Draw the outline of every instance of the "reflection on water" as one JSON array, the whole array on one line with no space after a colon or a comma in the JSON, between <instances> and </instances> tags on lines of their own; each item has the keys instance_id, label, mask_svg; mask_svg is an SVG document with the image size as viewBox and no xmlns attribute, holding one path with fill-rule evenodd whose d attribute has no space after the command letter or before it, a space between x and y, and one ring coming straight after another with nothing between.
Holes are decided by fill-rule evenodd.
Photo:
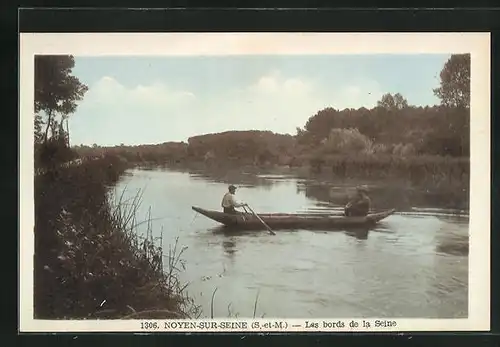
<instances>
[{"instance_id":1,"label":"reflection on water","mask_svg":"<svg viewBox=\"0 0 500 347\"><path fill-rule=\"evenodd\" d=\"M348 235L354 237L359 240L364 240L368 239L369 228L355 228L346 231L344 232Z\"/></svg>"},{"instance_id":2,"label":"reflection on water","mask_svg":"<svg viewBox=\"0 0 500 347\"><path fill-rule=\"evenodd\" d=\"M467 256L469 251L469 236L461 233L458 233L454 230L449 230L445 229L440 231L436 236L436 252L451 255Z\"/></svg>"},{"instance_id":3,"label":"reflection on water","mask_svg":"<svg viewBox=\"0 0 500 347\"><path fill-rule=\"evenodd\" d=\"M452 199L450 202L450 192L430 192L423 189L410 188L404 185L387 184L383 186L372 184L370 187L370 196L373 204L381 209L397 208L398 211L415 211L427 206L426 210L433 211L439 210L440 213L444 213L443 209L439 208L428 208L431 206L451 206L452 208L444 209L450 211L457 212L457 209L468 209L468 201ZM354 188L358 182L328 182L316 183L305 181L301 182L297 182L297 193L304 192L307 197L318 201L319 205L327 202L333 206L344 206L352 195L355 193Z\"/></svg>"},{"instance_id":4,"label":"reflection on water","mask_svg":"<svg viewBox=\"0 0 500 347\"><path fill-rule=\"evenodd\" d=\"M224 251L229 258L234 259L234 255L236 251L237 253L236 245L234 241L235 240L225 240L221 242L224 249Z\"/></svg>"},{"instance_id":5,"label":"reflection on water","mask_svg":"<svg viewBox=\"0 0 500 347\"><path fill-rule=\"evenodd\" d=\"M145 217L150 206L153 218L164 218L153 221L153 229L159 233L164 226L164 249L177 237L182 245L189 246L183 255L186 262L186 271L181 274L183 281L189 282L188 291L204 309L205 316L210 315L211 294L218 288L214 301L214 313L216 317L228 317L228 305L232 313L244 317L252 317L257 291L259 295L257 316L299 318L316 317L437 317L446 318L467 316L468 258L468 219L466 211L439 207L439 202L429 200L424 193L388 182L370 182L373 205L375 209L397 208L398 212L371 228L352 228L348 230L329 231L283 230L272 236L266 231L244 231L223 227L191 210L192 205L220 211L220 201L229 183L238 185L237 198L247 202L257 212L338 213L351 193L354 183L305 180L287 176L243 174L232 172L214 174L158 170L148 171L134 170L130 176L125 176L116 188L118 192L127 187L128 195L134 195L138 189L145 189L140 213Z\"/></svg>"},{"instance_id":6,"label":"reflection on water","mask_svg":"<svg viewBox=\"0 0 500 347\"><path fill-rule=\"evenodd\" d=\"M273 184L273 177L262 176L251 173L242 173L237 170L233 169L229 170L222 170L218 171L213 169L209 172L203 171L191 171L189 174L192 179L200 179L209 182L225 183L226 185L238 183L236 184L240 187L244 187L249 188L258 186L264 189L270 189Z\"/></svg>"}]
</instances>

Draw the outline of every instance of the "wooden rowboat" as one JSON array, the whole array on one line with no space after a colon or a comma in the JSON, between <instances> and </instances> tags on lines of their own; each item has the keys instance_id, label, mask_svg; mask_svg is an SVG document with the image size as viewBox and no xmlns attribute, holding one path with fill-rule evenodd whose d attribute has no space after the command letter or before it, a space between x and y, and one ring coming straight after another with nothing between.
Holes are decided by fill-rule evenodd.
<instances>
[{"instance_id":1,"label":"wooden rowboat","mask_svg":"<svg viewBox=\"0 0 500 347\"><path fill-rule=\"evenodd\" d=\"M271 228L276 230L283 229L329 229L372 226L395 212L395 209L391 209L380 212L368 214L366 217L348 217L341 215L296 214L274 213L267 213L258 214L261 219ZM198 207L193 206L192 209L210 219L229 227L233 227L239 229L265 229L265 226L255 216L250 213L245 213L229 214L218 211L208 210Z\"/></svg>"}]
</instances>

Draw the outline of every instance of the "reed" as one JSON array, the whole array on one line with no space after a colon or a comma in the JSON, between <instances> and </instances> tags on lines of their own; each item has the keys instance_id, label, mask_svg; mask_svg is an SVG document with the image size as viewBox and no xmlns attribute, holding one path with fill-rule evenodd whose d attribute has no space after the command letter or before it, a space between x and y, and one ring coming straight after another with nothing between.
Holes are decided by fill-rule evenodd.
<instances>
[{"instance_id":1,"label":"reed","mask_svg":"<svg viewBox=\"0 0 500 347\"><path fill-rule=\"evenodd\" d=\"M469 183L470 163L469 157L452 157L420 155L408 156L382 155L357 155L347 156L343 155L319 156L307 158L313 172L319 172L328 173L336 177L341 177L373 179L397 178L406 179L417 185L448 186L454 186L457 188L467 188Z\"/></svg>"},{"instance_id":2,"label":"reed","mask_svg":"<svg viewBox=\"0 0 500 347\"><path fill-rule=\"evenodd\" d=\"M177 238L167 257L162 248L162 232L158 238L153 236L151 218L141 221L137 217L142 196L140 192L131 199L126 200L123 193L113 205L109 200L109 187L117 181L126 167L114 158L109 157L83 163L75 167L62 168L36 177L35 182L35 301L35 317L42 319L97 319L142 318L196 318L201 310L186 293L186 286L178 280L183 249L179 249ZM139 226L147 224L145 236L137 233ZM164 257L169 260L164 264Z\"/></svg>"}]
</instances>

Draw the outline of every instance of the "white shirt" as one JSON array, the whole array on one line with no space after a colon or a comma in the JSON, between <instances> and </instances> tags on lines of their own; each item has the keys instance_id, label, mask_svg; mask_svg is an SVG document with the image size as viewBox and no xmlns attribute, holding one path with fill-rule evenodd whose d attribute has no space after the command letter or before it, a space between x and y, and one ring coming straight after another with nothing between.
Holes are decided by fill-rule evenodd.
<instances>
[{"instance_id":1,"label":"white shirt","mask_svg":"<svg viewBox=\"0 0 500 347\"><path fill-rule=\"evenodd\" d=\"M224 208L227 208L232 206L235 207L239 207L242 205L239 203L235 201L234 195L229 192L227 192L224 196L222 200L221 206Z\"/></svg>"}]
</instances>

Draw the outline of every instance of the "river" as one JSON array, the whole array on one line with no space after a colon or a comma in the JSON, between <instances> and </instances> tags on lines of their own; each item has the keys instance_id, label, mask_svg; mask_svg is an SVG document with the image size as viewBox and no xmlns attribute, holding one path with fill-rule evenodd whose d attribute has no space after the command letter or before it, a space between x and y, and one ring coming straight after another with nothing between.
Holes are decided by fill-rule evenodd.
<instances>
[{"instance_id":1,"label":"river","mask_svg":"<svg viewBox=\"0 0 500 347\"><path fill-rule=\"evenodd\" d=\"M135 169L124 175L115 188L115 195L134 196L139 191L143 194L138 216L145 219L150 211L154 236L163 235L163 246L168 256L168 248L178 239L178 247L187 247L181 256L186 268L180 275L183 282L188 283L188 292L203 309L202 317L224 318L229 316L287 318L352 318L369 317L394 318L445 318L468 317L468 213L445 204L444 193L416 189L397 182L368 182L374 209L397 208L398 212L384 220L367 233L344 231L317 231L299 230L279 231L273 236L264 231L258 232L224 233L215 222L192 211L191 206L220 210L220 201L230 182L239 186L235 197L247 203L257 212L321 212L340 209L356 182L349 181L335 182L317 179L306 179L291 175L261 175L225 172L216 174L162 169L147 170ZM211 310L212 295L216 289L215 293Z\"/></svg>"}]
</instances>

